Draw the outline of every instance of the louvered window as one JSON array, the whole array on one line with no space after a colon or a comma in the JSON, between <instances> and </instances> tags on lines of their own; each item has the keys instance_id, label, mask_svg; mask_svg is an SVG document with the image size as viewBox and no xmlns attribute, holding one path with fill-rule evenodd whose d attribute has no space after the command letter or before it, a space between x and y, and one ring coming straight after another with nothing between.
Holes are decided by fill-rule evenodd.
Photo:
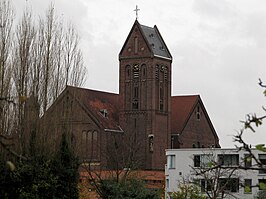
<instances>
[{"instance_id":1,"label":"louvered window","mask_svg":"<svg viewBox=\"0 0 266 199\"><path fill-rule=\"evenodd\" d=\"M135 78L139 78L139 66L137 63L135 66L134 64L133 71L133 77Z\"/></svg>"}]
</instances>

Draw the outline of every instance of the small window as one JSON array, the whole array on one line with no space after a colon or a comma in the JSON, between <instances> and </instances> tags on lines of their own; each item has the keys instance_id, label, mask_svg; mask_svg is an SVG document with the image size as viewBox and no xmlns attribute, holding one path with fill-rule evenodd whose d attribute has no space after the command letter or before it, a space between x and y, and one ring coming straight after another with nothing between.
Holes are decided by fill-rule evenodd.
<instances>
[{"instance_id":1,"label":"small window","mask_svg":"<svg viewBox=\"0 0 266 199\"><path fill-rule=\"evenodd\" d=\"M134 40L134 53L137 54L138 52L138 37L135 37Z\"/></svg>"},{"instance_id":2,"label":"small window","mask_svg":"<svg viewBox=\"0 0 266 199\"><path fill-rule=\"evenodd\" d=\"M101 115L105 118L107 118L108 113L107 109L101 109L100 111Z\"/></svg>"},{"instance_id":3,"label":"small window","mask_svg":"<svg viewBox=\"0 0 266 199\"><path fill-rule=\"evenodd\" d=\"M226 191L233 192L238 192L239 190L239 179L237 178L221 178L218 180L219 186L220 188Z\"/></svg>"},{"instance_id":4,"label":"small window","mask_svg":"<svg viewBox=\"0 0 266 199\"><path fill-rule=\"evenodd\" d=\"M134 79L139 78L139 65L137 64L135 64L133 68L133 75Z\"/></svg>"},{"instance_id":5,"label":"small window","mask_svg":"<svg viewBox=\"0 0 266 199\"><path fill-rule=\"evenodd\" d=\"M174 169L175 167L175 155L168 155L167 158L167 168L170 169Z\"/></svg>"},{"instance_id":6,"label":"small window","mask_svg":"<svg viewBox=\"0 0 266 199\"><path fill-rule=\"evenodd\" d=\"M137 110L139 106L138 105L138 100L134 100L132 104L132 109Z\"/></svg>"},{"instance_id":7,"label":"small window","mask_svg":"<svg viewBox=\"0 0 266 199\"><path fill-rule=\"evenodd\" d=\"M158 79L159 79L159 65L156 65L155 70L155 78Z\"/></svg>"},{"instance_id":8,"label":"small window","mask_svg":"<svg viewBox=\"0 0 266 199\"><path fill-rule=\"evenodd\" d=\"M165 67L164 72L164 79L167 80L168 78L168 72L167 67Z\"/></svg>"},{"instance_id":9,"label":"small window","mask_svg":"<svg viewBox=\"0 0 266 199\"><path fill-rule=\"evenodd\" d=\"M264 165L266 165L266 154L259 154L259 161ZM264 169L262 169L258 171L260 172L258 173L262 174L266 174L266 170Z\"/></svg>"},{"instance_id":10,"label":"small window","mask_svg":"<svg viewBox=\"0 0 266 199\"><path fill-rule=\"evenodd\" d=\"M209 154L203 154L201 155L194 155L194 167L201 167L203 168L210 167L210 163L212 163L214 159L213 155Z\"/></svg>"},{"instance_id":11,"label":"small window","mask_svg":"<svg viewBox=\"0 0 266 199\"><path fill-rule=\"evenodd\" d=\"M229 166L235 166L239 165L239 155L237 154L224 154L222 155L218 155L218 161L220 165Z\"/></svg>"},{"instance_id":12,"label":"small window","mask_svg":"<svg viewBox=\"0 0 266 199\"><path fill-rule=\"evenodd\" d=\"M196 114L197 120L200 120L200 108L201 107L197 106Z\"/></svg>"},{"instance_id":13,"label":"small window","mask_svg":"<svg viewBox=\"0 0 266 199\"><path fill-rule=\"evenodd\" d=\"M164 92L163 85L160 81L160 90L159 88L160 96L160 100L163 100L164 98Z\"/></svg>"},{"instance_id":14,"label":"small window","mask_svg":"<svg viewBox=\"0 0 266 199\"><path fill-rule=\"evenodd\" d=\"M166 179L166 188L169 188L169 179Z\"/></svg>"},{"instance_id":15,"label":"small window","mask_svg":"<svg viewBox=\"0 0 266 199\"><path fill-rule=\"evenodd\" d=\"M194 155L194 167L200 167L200 155Z\"/></svg>"},{"instance_id":16,"label":"small window","mask_svg":"<svg viewBox=\"0 0 266 199\"><path fill-rule=\"evenodd\" d=\"M144 63L142 66L141 64L142 76L144 79L146 76L146 65Z\"/></svg>"},{"instance_id":17,"label":"small window","mask_svg":"<svg viewBox=\"0 0 266 199\"><path fill-rule=\"evenodd\" d=\"M259 190L264 190L264 188L266 184L266 179L259 179Z\"/></svg>"},{"instance_id":18,"label":"small window","mask_svg":"<svg viewBox=\"0 0 266 199\"><path fill-rule=\"evenodd\" d=\"M202 179L200 180L201 192L204 193L205 193L213 190L212 185L212 183L213 185L212 180L208 180Z\"/></svg>"},{"instance_id":19,"label":"small window","mask_svg":"<svg viewBox=\"0 0 266 199\"><path fill-rule=\"evenodd\" d=\"M164 108L163 104L163 100L160 100L160 105L159 109L160 107L160 112L163 112Z\"/></svg>"},{"instance_id":20,"label":"small window","mask_svg":"<svg viewBox=\"0 0 266 199\"><path fill-rule=\"evenodd\" d=\"M245 179L244 182L244 193L252 193L252 179Z\"/></svg>"},{"instance_id":21,"label":"small window","mask_svg":"<svg viewBox=\"0 0 266 199\"><path fill-rule=\"evenodd\" d=\"M250 168L252 165L252 158L250 154L245 154L244 157L244 164L245 168Z\"/></svg>"},{"instance_id":22,"label":"small window","mask_svg":"<svg viewBox=\"0 0 266 199\"><path fill-rule=\"evenodd\" d=\"M154 135L150 134L152 135L149 135L149 151L152 152L154 151L154 144L153 146L154 140Z\"/></svg>"},{"instance_id":23,"label":"small window","mask_svg":"<svg viewBox=\"0 0 266 199\"><path fill-rule=\"evenodd\" d=\"M139 94L139 89L136 85L136 87L134 87L134 98L138 98Z\"/></svg>"}]
</instances>

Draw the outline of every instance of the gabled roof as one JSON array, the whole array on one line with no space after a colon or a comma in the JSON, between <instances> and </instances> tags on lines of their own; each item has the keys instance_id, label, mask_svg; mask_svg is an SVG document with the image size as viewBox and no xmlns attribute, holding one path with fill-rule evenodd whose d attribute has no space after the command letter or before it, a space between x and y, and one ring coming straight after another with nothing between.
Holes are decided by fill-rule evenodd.
<instances>
[{"instance_id":1,"label":"gabled roof","mask_svg":"<svg viewBox=\"0 0 266 199\"><path fill-rule=\"evenodd\" d=\"M143 34L151 47L152 53L153 51L154 56L158 56L166 58L172 59L172 57L158 29L156 25L152 28L144 25L140 25L141 29L143 33Z\"/></svg>"},{"instance_id":2,"label":"gabled roof","mask_svg":"<svg viewBox=\"0 0 266 199\"><path fill-rule=\"evenodd\" d=\"M186 124L186 123L190 116L199 98L199 95L190 95L186 96L172 96L172 107L171 124L172 132L177 133L181 133Z\"/></svg>"},{"instance_id":3,"label":"gabled roof","mask_svg":"<svg viewBox=\"0 0 266 199\"><path fill-rule=\"evenodd\" d=\"M182 134L183 130L187 124L187 123L193 112L193 111L198 103L201 105L202 111L203 111L215 138L219 140L218 136L213 126L208 114L202 101L199 95L189 95L185 96L172 96L171 101L172 99L172 108L171 123L172 133L177 134L177 133Z\"/></svg>"},{"instance_id":4,"label":"gabled roof","mask_svg":"<svg viewBox=\"0 0 266 199\"><path fill-rule=\"evenodd\" d=\"M87 110L87 111L91 112L96 119L104 129L105 131L122 132L122 130L119 126L119 119L118 102L119 96L118 94L99 91L94 90L75 87L69 86L67 86L67 88L70 92L80 103L80 105L84 105ZM105 116L103 113L104 111L106 114Z\"/></svg>"},{"instance_id":5,"label":"gabled roof","mask_svg":"<svg viewBox=\"0 0 266 199\"><path fill-rule=\"evenodd\" d=\"M172 60L172 57L161 35L156 25L154 27L150 27L143 25L139 24L138 20L136 20L132 27L130 32L119 54L121 56L122 53L133 31L136 26L138 27L148 47L151 52L152 52L153 56L155 56Z\"/></svg>"},{"instance_id":6,"label":"gabled roof","mask_svg":"<svg viewBox=\"0 0 266 199\"><path fill-rule=\"evenodd\" d=\"M122 133L123 132L119 125L118 97L119 98L118 94L110 93L99 91L71 86L67 86L57 99L47 111L46 114L53 110L53 106L56 106L57 101L60 101L64 96L68 94L72 96L74 100L76 100L81 108L95 121L97 125L98 125L106 131L113 132L118 132ZM100 112L105 110L106 117Z\"/></svg>"}]
</instances>

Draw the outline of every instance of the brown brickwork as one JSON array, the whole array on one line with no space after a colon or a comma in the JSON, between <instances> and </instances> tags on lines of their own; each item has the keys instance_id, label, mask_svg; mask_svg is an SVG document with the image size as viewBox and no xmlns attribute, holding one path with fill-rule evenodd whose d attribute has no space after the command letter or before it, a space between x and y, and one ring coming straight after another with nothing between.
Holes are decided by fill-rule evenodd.
<instances>
[{"instance_id":1,"label":"brown brickwork","mask_svg":"<svg viewBox=\"0 0 266 199\"><path fill-rule=\"evenodd\" d=\"M43 143L50 143L49 150L56 150L60 141L62 131L67 131L72 144L80 159L96 168L107 169L118 167L136 167L142 169L163 170L166 162L165 149L169 148L206 147L212 146L219 147L219 140L209 117L199 96L171 96L171 85L172 57L156 26L150 27L140 25L136 19L119 55L119 94L115 94L68 86L45 114L42 119L43 133L39 136Z\"/></svg>"}]
</instances>

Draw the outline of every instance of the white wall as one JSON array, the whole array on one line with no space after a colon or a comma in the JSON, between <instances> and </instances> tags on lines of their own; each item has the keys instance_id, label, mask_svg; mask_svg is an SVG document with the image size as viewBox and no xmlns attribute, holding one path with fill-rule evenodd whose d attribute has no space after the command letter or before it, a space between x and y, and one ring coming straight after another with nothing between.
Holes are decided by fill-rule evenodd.
<instances>
[{"instance_id":1,"label":"white wall","mask_svg":"<svg viewBox=\"0 0 266 199\"><path fill-rule=\"evenodd\" d=\"M241 165L244 164L244 155L249 153L242 151L236 151L236 149L216 149L198 148L196 149L170 149L166 150L166 155L169 159L169 156L174 155L175 157L175 168L169 168L169 160L168 161L165 169L166 185L166 193L171 192L177 191L179 183L184 181L184 179L190 179L190 180L201 177L195 176L195 170L193 169L194 163L193 159L194 155L209 154L213 154L216 159L218 154L239 154L239 162ZM244 183L244 179L252 179L252 186L257 185L258 183L258 179L266 179L266 174L259 174L259 171L243 170L239 170L233 173L239 177L240 183ZM244 187L239 186L239 193L232 193L239 198L248 199L253 199L258 191L257 187L252 187L252 193L244 193ZM253 149L252 150L256 157L258 157L258 154L263 154L263 152ZM255 165L255 161L252 159L252 165ZM169 187L167 187L167 182L169 182ZM226 197L229 198L231 197Z\"/></svg>"}]
</instances>

